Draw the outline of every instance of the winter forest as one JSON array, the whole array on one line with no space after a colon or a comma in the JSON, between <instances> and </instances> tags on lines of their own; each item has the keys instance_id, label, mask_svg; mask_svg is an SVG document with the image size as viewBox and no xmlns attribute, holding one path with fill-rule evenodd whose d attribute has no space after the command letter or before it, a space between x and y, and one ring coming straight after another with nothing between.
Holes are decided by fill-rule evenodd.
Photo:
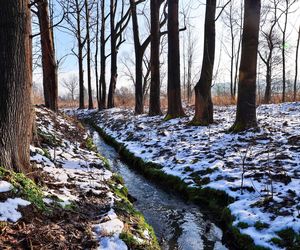
<instances>
[{"instance_id":1,"label":"winter forest","mask_svg":"<svg viewBox=\"0 0 300 250\"><path fill-rule=\"evenodd\" d=\"M0 249L47 249L54 250L77 249L128 250L300 250L300 79L299 70L300 28L300 1L296 0L17 0L2 0L0 14Z\"/></svg>"}]
</instances>

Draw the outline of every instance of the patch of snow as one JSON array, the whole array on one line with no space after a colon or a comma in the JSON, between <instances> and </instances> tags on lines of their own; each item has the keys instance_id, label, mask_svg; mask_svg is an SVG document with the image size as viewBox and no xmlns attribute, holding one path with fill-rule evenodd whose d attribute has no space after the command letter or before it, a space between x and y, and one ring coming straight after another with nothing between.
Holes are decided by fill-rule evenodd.
<instances>
[{"instance_id":1,"label":"patch of snow","mask_svg":"<svg viewBox=\"0 0 300 250\"><path fill-rule=\"evenodd\" d=\"M3 192L8 192L12 190L13 188L12 184L6 181L0 181L0 193Z\"/></svg>"},{"instance_id":2,"label":"patch of snow","mask_svg":"<svg viewBox=\"0 0 300 250\"><path fill-rule=\"evenodd\" d=\"M13 199L9 198L4 202L0 202L0 221L16 222L17 221L22 217L21 213L18 211L17 210L19 206L27 206L31 204L31 203L23 199L19 198L15 198Z\"/></svg>"}]
</instances>

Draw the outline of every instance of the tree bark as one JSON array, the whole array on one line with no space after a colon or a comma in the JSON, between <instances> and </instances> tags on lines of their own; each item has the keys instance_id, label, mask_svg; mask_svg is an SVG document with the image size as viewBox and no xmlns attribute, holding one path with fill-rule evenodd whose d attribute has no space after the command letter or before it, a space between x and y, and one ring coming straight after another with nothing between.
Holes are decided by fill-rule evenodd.
<instances>
[{"instance_id":1,"label":"tree bark","mask_svg":"<svg viewBox=\"0 0 300 250\"><path fill-rule=\"evenodd\" d=\"M144 111L143 90L143 56L144 54L142 50L139 35L139 30L137 14L136 9L136 5L137 5L134 0L130 0L130 5L132 18L133 36L134 40L135 58L135 114L142 114Z\"/></svg>"},{"instance_id":2,"label":"tree bark","mask_svg":"<svg viewBox=\"0 0 300 250\"><path fill-rule=\"evenodd\" d=\"M150 59L151 67L150 65L151 71L150 96L149 107L149 116L162 115L160 104L160 47L160 27L159 16L160 4L160 0L150 0L151 22L151 52Z\"/></svg>"},{"instance_id":3,"label":"tree bark","mask_svg":"<svg viewBox=\"0 0 300 250\"><path fill-rule=\"evenodd\" d=\"M185 114L182 107L181 95L180 76L180 64L179 41L179 31L178 8L178 0L168 0L168 110L166 120L178 117L184 116Z\"/></svg>"},{"instance_id":4,"label":"tree bark","mask_svg":"<svg viewBox=\"0 0 300 250\"><path fill-rule=\"evenodd\" d=\"M236 120L234 124L230 130L233 132L237 132L245 130L257 126L256 111L256 87L257 65L258 46L259 30L261 2L261 0L245 0L244 13L244 22L242 42L242 50L240 67L239 72L238 95L237 105Z\"/></svg>"},{"instance_id":5,"label":"tree bark","mask_svg":"<svg viewBox=\"0 0 300 250\"><path fill-rule=\"evenodd\" d=\"M216 4L216 0L207 0L206 3L205 28L204 41L204 47L203 60L200 80L198 82L195 87L195 115L193 119L192 123L196 125L208 125L213 123L213 105L211 95L211 89L213 73L214 62L215 52L215 22Z\"/></svg>"},{"instance_id":6,"label":"tree bark","mask_svg":"<svg viewBox=\"0 0 300 250\"><path fill-rule=\"evenodd\" d=\"M78 54L77 56L79 68L78 67L79 73L79 109L83 109L85 108L84 97L84 80L83 61L83 50L84 44L81 39L81 18L80 11L79 0L76 0L76 14L77 30L77 35L76 33L77 38Z\"/></svg>"},{"instance_id":7,"label":"tree bark","mask_svg":"<svg viewBox=\"0 0 300 250\"><path fill-rule=\"evenodd\" d=\"M45 105L48 108L56 112L58 111L58 84L57 65L55 55L53 36L50 21L48 0L41 0L37 2L38 15L40 31L41 40L42 58L43 82Z\"/></svg>"},{"instance_id":8,"label":"tree bark","mask_svg":"<svg viewBox=\"0 0 300 250\"><path fill-rule=\"evenodd\" d=\"M30 158L29 148L32 131L32 115L33 111L31 99L32 79L32 42L30 37L31 33L31 18L28 0L13 1L9 0L4 0L1 2L0 15L0 43L1 47L0 60L0 156L0 165L6 168L24 172L29 171L30 165Z\"/></svg>"},{"instance_id":9,"label":"tree bark","mask_svg":"<svg viewBox=\"0 0 300 250\"><path fill-rule=\"evenodd\" d=\"M294 101L296 101L297 97L297 88L298 72L298 58L299 54L300 38L300 26L298 32L298 37L297 41L296 50L295 67L295 71L294 86Z\"/></svg>"},{"instance_id":10,"label":"tree bark","mask_svg":"<svg viewBox=\"0 0 300 250\"><path fill-rule=\"evenodd\" d=\"M90 34L90 14L88 0L85 0L85 4L86 26L86 34L87 52L87 71L88 89L88 109L93 109L93 98L92 94L91 77L91 50L90 45L91 47Z\"/></svg>"},{"instance_id":11,"label":"tree bark","mask_svg":"<svg viewBox=\"0 0 300 250\"><path fill-rule=\"evenodd\" d=\"M115 7L116 1L112 0L110 2L110 26L111 38L110 36L111 44L111 76L109 90L107 107L112 109L115 105L114 100L114 96L116 87L117 77L117 40L115 26Z\"/></svg>"},{"instance_id":12,"label":"tree bark","mask_svg":"<svg viewBox=\"0 0 300 250\"><path fill-rule=\"evenodd\" d=\"M99 85L100 89L99 88L100 102L100 110L102 110L106 108L106 58L105 51L106 47L105 30L105 23L106 19L105 14L105 0L102 0L101 3L101 17L100 44L100 58L101 56L100 65L101 70L100 73L100 81Z\"/></svg>"}]
</instances>

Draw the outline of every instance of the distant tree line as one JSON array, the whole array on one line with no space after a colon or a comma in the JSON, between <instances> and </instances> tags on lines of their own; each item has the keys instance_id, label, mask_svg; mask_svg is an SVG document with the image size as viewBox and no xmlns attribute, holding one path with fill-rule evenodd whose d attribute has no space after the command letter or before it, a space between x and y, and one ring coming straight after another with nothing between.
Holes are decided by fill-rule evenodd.
<instances>
[{"instance_id":1,"label":"distant tree line","mask_svg":"<svg viewBox=\"0 0 300 250\"><path fill-rule=\"evenodd\" d=\"M180 45L180 31L185 32L186 28L179 25L179 0L150 0L150 16L146 16L150 26L149 34L142 40L138 15L138 6L147 0L71 0L57 1L63 11L61 19L54 24L54 4L45 0L23 0L17 1L3 0L0 12L0 42L2 49L0 56L0 164L8 168L14 168L21 171L29 168L29 145L34 129L32 99L32 38L40 36L45 106L56 112L58 108L58 70L59 62L56 58L54 39L54 28L58 27L76 38L76 47L71 50L78 60L79 98L79 109L85 108L84 84L84 59L87 66L88 108L93 109L92 79L91 75L93 59L95 64L97 105L99 110L114 107L118 74L118 52L125 40L124 32L131 20L134 41L135 69L134 79L135 83L135 114L144 113L144 96L148 77L150 77L149 116L162 115L160 101L161 79L160 49L162 37L167 37L167 69L167 88L168 108L165 120L184 116L185 112L182 103ZM286 45L288 16L295 1L285 0L270 0L271 13L261 12L261 0L244 0L242 16L235 21L233 7L229 1L218 7L216 0L206 0L206 12L205 16L202 66L199 70L200 76L195 88L195 115L190 124L206 126L214 122L213 116L212 85L215 62L216 38L216 21L227 11L233 47L231 57L231 94L234 99L237 91L237 108L235 121L230 131L237 132L257 126L256 113L257 63L258 65L258 55L267 67L266 81L265 102L269 103L272 81L272 68L278 63L276 51L280 50L283 88L281 101L285 101L286 91ZM38 18L40 32L32 35L31 27L32 23L31 12ZM145 52L150 45L149 69L145 75ZM107 58L110 58L110 79L108 87L106 79ZM299 33L295 61L296 73L298 69ZM265 43L259 44L259 34L261 30ZM241 25L242 32L236 32L234 25ZM73 94L74 86L65 84ZM295 97L297 89L297 73L295 79ZM94 58L91 47L96 47ZM265 26L267 19L272 24ZM241 36L236 41L235 36ZM281 36L280 43L277 36ZM100 64L98 69L98 59Z\"/></svg>"}]
</instances>

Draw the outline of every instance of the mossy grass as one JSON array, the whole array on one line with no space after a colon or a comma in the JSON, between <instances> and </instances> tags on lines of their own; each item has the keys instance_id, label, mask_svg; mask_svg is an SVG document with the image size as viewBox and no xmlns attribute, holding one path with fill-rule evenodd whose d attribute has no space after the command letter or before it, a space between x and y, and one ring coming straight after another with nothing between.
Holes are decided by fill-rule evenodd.
<instances>
[{"instance_id":1,"label":"mossy grass","mask_svg":"<svg viewBox=\"0 0 300 250\"><path fill-rule=\"evenodd\" d=\"M271 241L272 242L278 246L285 249L290 250L296 250L300 249L300 234L296 232L291 228L286 228L275 233L280 237L278 237L272 238Z\"/></svg>"},{"instance_id":2,"label":"mossy grass","mask_svg":"<svg viewBox=\"0 0 300 250\"><path fill-rule=\"evenodd\" d=\"M43 200L44 196L42 191L40 187L34 183L34 181L29 178L22 173L17 173L13 171L0 167L0 178L9 182L13 185L14 189L13 190L16 195L19 195L25 199L29 201L39 209L42 210L46 210L46 206Z\"/></svg>"},{"instance_id":3,"label":"mossy grass","mask_svg":"<svg viewBox=\"0 0 300 250\"><path fill-rule=\"evenodd\" d=\"M50 146L54 147L61 146L61 140L57 139L53 134L45 132L38 128L37 129L37 133L40 140L44 143Z\"/></svg>"},{"instance_id":4,"label":"mossy grass","mask_svg":"<svg viewBox=\"0 0 300 250\"><path fill-rule=\"evenodd\" d=\"M160 248L155 234L153 229L146 221L143 215L139 211L135 210L133 204L129 201L128 196L128 189L124 186L119 189L118 185L124 185L124 180L120 175L114 174L111 179L110 184L109 182L111 188L115 194L120 200L115 202L114 208L117 214L124 214L123 219L126 219L125 224L124 230L120 235L120 237L126 244L130 249L151 250L159 250ZM138 240L133 234L130 229L131 227L127 225L131 225L134 221L134 227L142 239L144 238L143 234L146 229L150 236L149 240L144 241L143 243L138 241Z\"/></svg>"},{"instance_id":5,"label":"mossy grass","mask_svg":"<svg viewBox=\"0 0 300 250\"><path fill-rule=\"evenodd\" d=\"M122 158L128 165L130 167L138 171L146 177L168 191L175 192L181 196L184 199L199 205L203 209L210 211L207 216L223 230L224 234L224 239L230 249L261 250L267 248L255 245L253 239L249 236L241 233L238 227L233 226L234 217L232 216L230 210L226 207L235 200L223 191L211 189L212 188L191 187L178 177L164 173L162 170L162 166L158 164L146 162L141 158L136 156L125 147L124 144L118 142L101 128L91 119L89 119L84 121L91 125L101 136L105 142L115 148L119 153Z\"/></svg>"}]
</instances>

